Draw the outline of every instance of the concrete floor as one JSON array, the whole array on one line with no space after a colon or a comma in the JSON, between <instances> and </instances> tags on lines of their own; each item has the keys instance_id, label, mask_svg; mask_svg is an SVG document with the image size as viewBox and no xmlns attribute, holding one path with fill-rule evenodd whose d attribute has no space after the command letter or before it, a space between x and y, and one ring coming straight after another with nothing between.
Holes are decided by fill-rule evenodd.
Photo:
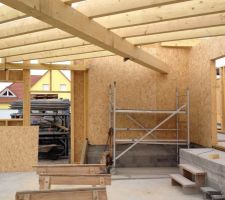
<instances>
[{"instance_id":1,"label":"concrete floor","mask_svg":"<svg viewBox=\"0 0 225 200\"><path fill-rule=\"evenodd\" d=\"M170 180L167 174L177 172L177 168L140 168L136 169L116 169L117 174L112 177L113 178L112 185L107 187L108 199L111 200L161 200L169 200L173 199L186 200L198 200L202 199L201 194L185 195L182 191L180 187L171 186ZM32 173L0 173L0 200L14 200L16 191L29 190L38 190L38 178L35 173L31 172ZM66 186L55 186L51 189L58 188L64 188ZM67 187L66 188L70 188L73 186Z\"/></svg>"}]
</instances>

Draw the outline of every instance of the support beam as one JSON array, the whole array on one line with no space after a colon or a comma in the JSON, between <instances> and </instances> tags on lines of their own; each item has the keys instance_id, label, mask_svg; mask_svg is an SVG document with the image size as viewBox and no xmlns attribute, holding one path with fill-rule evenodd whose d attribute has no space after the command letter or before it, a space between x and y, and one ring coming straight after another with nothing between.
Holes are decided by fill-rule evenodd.
<instances>
[{"instance_id":1,"label":"support beam","mask_svg":"<svg viewBox=\"0 0 225 200\"><path fill-rule=\"evenodd\" d=\"M27 14L29 14L36 18L40 19L42 21L71 34L72 35L77 36L89 42L94 44L123 57L128 58L133 61L139 64L161 73L168 73L168 66L163 62L157 58L151 55L145 51L139 48L134 46L125 40L113 33L109 31L94 21L89 19L84 15L69 6L65 6L65 4L59 0L50 0L46 1L40 0L13 0L15 1L7 0L2 0L0 1L6 5L16 9Z\"/></svg>"},{"instance_id":2,"label":"support beam","mask_svg":"<svg viewBox=\"0 0 225 200\"><path fill-rule=\"evenodd\" d=\"M218 26L220 27L215 27L200 29L191 30L185 31L181 31L169 33L158 34L154 35L144 36L129 38L127 40L132 43L136 45L142 45L156 43L160 42L173 41L189 39L200 38L209 37L220 36L225 35L225 26Z\"/></svg>"},{"instance_id":3,"label":"support beam","mask_svg":"<svg viewBox=\"0 0 225 200\"><path fill-rule=\"evenodd\" d=\"M22 46L11 48L0 50L0 57L7 57L19 55L35 53L40 52L47 52L51 50L57 50L67 48L73 48L79 46L80 46L91 44L81 39L77 38L70 38L66 39L41 43L30 45Z\"/></svg>"},{"instance_id":4,"label":"support beam","mask_svg":"<svg viewBox=\"0 0 225 200\"><path fill-rule=\"evenodd\" d=\"M196 16L200 16L209 14L225 12L225 7L224 0L218 0L214 1L210 0L201 0L203 1L195 0L190 1L169 5L137 11L126 13L119 14L111 16L94 19L99 23L108 29L119 28L130 26L159 22L178 19Z\"/></svg>"},{"instance_id":5,"label":"support beam","mask_svg":"<svg viewBox=\"0 0 225 200\"><path fill-rule=\"evenodd\" d=\"M47 58L64 56L75 55L87 53L94 52L103 51L103 49L94 45L86 45L84 46L75 47L56 50L49 51L37 53L26 54L15 56L7 57L6 61L9 62L13 62L26 60L30 60Z\"/></svg>"},{"instance_id":6,"label":"support beam","mask_svg":"<svg viewBox=\"0 0 225 200\"><path fill-rule=\"evenodd\" d=\"M143 9L154 7L158 7L164 5L178 3L185 1L189 1L187 0L140 0L142 1L136 0L119 0L121 1L115 0L111 0L107 1L103 0L93 0L95 1L88 0L90 1L81 2L80 4L76 5L76 9L80 12L87 16L91 18L99 17L116 14L124 12L126 12ZM64 0L62 1L66 1L68 0Z\"/></svg>"},{"instance_id":7,"label":"support beam","mask_svg":"<svg viewBox=\"0 0 225 200\"><path fill-rule=\"evenodd\" d=\"M39 62L42 63L47 63L58 62L65 61L78 60L94 58L103 57L113 56L116 55L108 51L99 51L97 52L86 53L82 54L74 55L67 56L55 57L43 59L39 59Z\"/></svg>"},{"instance_id":8,"label":"support beam","mask_svg":"<svg viewBox=\"0 0 225 200\"><path fill-rule=\"evenodd\" d=\"M70 4L77 3L85 0L60 0L66 4L72 5Z\"/></svg>"},{"instance_id":9,"label":"support beam","mask_svg":"<svg viewBox=\"0 0 225 200\"><path fill-rule=\"evenodd\" d=\"M54 29L51 26L36 19L32 17L28 17L26 18L14 21L8 22L9 23L0 24L0 39L1 39L18 36L20 35L27 34L39 31L49 30L50 29Z\"/></svg>"},{"instance_id":10,"label":"support beam","mask_svg":"<svg viewBox=\"0 0 225 200\"><path fill-rule=\"evenodd\" d=\"M30 104L30 88L31 84L30 77L30 70L28 69L24 69L23 72L23 76L24 80L22 81L24 81L23 88L23 126L30 126L30 111L31 113Z\"/></svg>"},{"instance_id":11,"label":"support beam","mask_svg":"<svg viewBox=\"0 0 225 200\"><path fill-rule=\"evenodd\" d=\"M73 65L54 64L39 64L23 63L7 63L3 64L4 63L0 64L0 70L10 69L9 70L11 71L13 69L28 69L45 70L82 70L78 67Z\"/></svg>"},{"instance_id":12,"label":"support beam","mask_svg":"<svg viewBox=\"0 0 225 200\"><path fill-rule=\"evenodd\" d=\"M0 49L3 49L15 47L28 45L32 44L36 44L50 41L54 41L62 39L70 38L74 38L75 37L70 34L65 32L57 29L49 29L51 30L47 30L33 33L29 34L22 35L10 38L8 38L0 40Z\"/></svg>"},{"instance_id":13,"label":"support beam","mask_svg":"<svg viewBox=\"0 0 225 200\"><path fill-rule=\"evenodd\" d=\"M156 34L173 32L186 30L190 30L202 28L206 28L220 26L225 25L225 13L220 13L218 14L214 14L210 15L200 16L188 18L162 22L154 23L145 25L135 26L124 28L116 29L112 31L115 32L115 33L124 38L140 36L148 35L152 35Z\"/></svg>"},{"instance_id":14,"label":"support beam","mask_svg":"<svg viewBox=\"0 0 225 200\"><path fill-rule=\"evenodd\" d=\"M225 93L224 88L225 80L224 82L225 78L225 68L223 67L221 67L220 71L221 79L220 77L221 81L221 128L224 132L225 128Z\"/></svg>"},{"instance_id":15,"label":"support beam","mask_svg":"<svg viewBox=\"0 0 225 200\"><path fill-rule=\"evenodd\" d=\"M188 48L193 47L199 44L201 40L199 39L191 39L189 40L182 40L178 41L166 42L162 42L161 45L163 47L186 47Z\"/></svg>"},{"instance_id":16,"label":"support beam","mask_svg":"<svg viewBox=\"0 0 225 200\"><path fill-rule=\"evenodd\" d=\"M0 24L12 21L19 19L21 19L27 17L27 15L21 12L16 10L17 9L13 9L7 6L1 6L0 9L0 14L1 12L0 19Z\"/></svg>"}]
</instances>

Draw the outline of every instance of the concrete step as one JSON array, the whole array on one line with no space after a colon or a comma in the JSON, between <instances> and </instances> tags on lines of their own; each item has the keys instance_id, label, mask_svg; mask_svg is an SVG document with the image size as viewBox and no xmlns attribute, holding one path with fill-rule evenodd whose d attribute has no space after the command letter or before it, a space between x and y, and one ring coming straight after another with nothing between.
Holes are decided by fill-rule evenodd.
<instances>
[{"instance_id":1,"label":"concrete step","mask_svg":"<svg viewBox=\"0 0 225 200\"><path fill-rule=\"evenodd\" d=\"M170 174L170 175L172 182L173 185L177 185L177 184L182 186L183 188L188 187L196 187L196 184L190 180L186 178L179 174Z\"/></svg>"},{"instance_id":2,"label":"concrete step","mask_svg":"<svg viewBox=\"0 0 225 200\"><path fill-rule=\"evenodd\" d=\"M199 168L189 164L180 164L179 166L180 168L189 172L194 175L205 175L206 173L206 172Z\"/></svg>"}]
</instances>

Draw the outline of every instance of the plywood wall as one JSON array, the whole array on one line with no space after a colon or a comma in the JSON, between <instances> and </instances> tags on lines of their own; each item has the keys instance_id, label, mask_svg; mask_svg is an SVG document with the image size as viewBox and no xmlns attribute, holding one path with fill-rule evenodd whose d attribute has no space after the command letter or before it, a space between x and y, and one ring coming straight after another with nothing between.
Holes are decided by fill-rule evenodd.
<instances>
[{"instance_id":1,"label":"plywood wall","mask_svg":"<svg viewBox=\"0 0 225 200\"><path fill-rule=\"evenodd\" d=\"M89 100L88 105L88 138L91 144L105 144L107 139L107 135L109 127L109 104L108 88L110 83L117 82L117 103L119 108L134 109L175 109L175 95L176 87L183 89L187 87L187 78L186 73L187 71L189 50L183 49L163 48L157 45L149 47L145 49L160 58L170 66L171 72L169 75L165 76L146 68L136 64L130 61L124 62L122 58L117 56L111 57L93 59L89 61L89 71L88 80L89 84L88 91ZM162 120L166 116L157 117L154 115L142 116L144 115L135 115L135 118L145 126L151 128L157 123L155 122ZM137 127L125 117L119 116L117 121L118 127ZM133 132L127 133L120 133L118 136L122 138L136 138L141 136L144 132ZM175 133L158 133L157 138L175 138ZM174 128L174 120L166 125Z\"/></svg>"},{"instance_id":2,"label":"plywood wall","mask_svg":"<svg viewBox=\"0 0 225 200\"><path fill-rule=\"evenodd\" d=\"M32 126L9 126L11 127L4 126L0 126L0 172L21 172L30 171L32 170L32 166L37 165L38 157L38 127Z\"/></svg>"},{"instance_id":3,"label":"plywood wall","mask_svg":"<svg viewBox=\"0 0 225 200\"><path fill-rule=\"evenodd\" d=\"M217 140L216 125L217 118L216 99L216 74L214 58L220 57L225 55L225 37L219 37L215 38L204 40L198 45L191 50L189 60L189 80L190 96L191 110L190 114L191 120L191 138L192 142L205 146L211 147L211 146L216 144Z\"/></svg>"}]
</instances>

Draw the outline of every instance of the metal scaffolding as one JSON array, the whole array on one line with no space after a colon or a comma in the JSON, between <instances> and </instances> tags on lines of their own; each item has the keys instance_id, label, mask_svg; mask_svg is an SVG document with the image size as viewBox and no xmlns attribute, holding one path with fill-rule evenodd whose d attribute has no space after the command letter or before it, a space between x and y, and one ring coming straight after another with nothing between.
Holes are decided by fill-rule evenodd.
<instances>
[{"instance_id":1,"label":"metal scaffolding","mask_svg":"<svg viewBox=\"0 0 225 200\"><path fill-rule=\"evenodd\" d=\"M190 142L189 119L189 91L187 90L184 95L179 95L178 89L176 92L176 106L175 110L155 110L133 109L120 109L117 104L116 99L116 82L115 82L109 86L109 111L110 109L109 116L109 127L113 129L113 150L112 154L113 158L113 167L116 168L116 161L120 158L130 150L137 144L154 144L173 145L177 145L177 157L178 159L179 147L185 145L188 149L190 146ZM145 127L133 117L132 118L131 114L167 114L168 116L159 123L153 128L147 128ZM121 131L144 131L146 132L143 136L138 139L117 139L117 132ZM139 127L137 128L121 128L117 127L116 121L117 117L117 114L123 114L136 125ZM154 133L156 131L176 131L176 139L157 139ZM186 139L179 139L179 134L181 129L179 127L179 114L182 114L186 116L186 121L181 122L186 124ZM164 124L173 117L176 117L176 128L159 128ZM116 144L131 144L130 146L118 155L116 153ZM180 106L180 98L185 98L186 102ZM144 139L150 135L155 139Z\"/></svg>"}]
</instances>

